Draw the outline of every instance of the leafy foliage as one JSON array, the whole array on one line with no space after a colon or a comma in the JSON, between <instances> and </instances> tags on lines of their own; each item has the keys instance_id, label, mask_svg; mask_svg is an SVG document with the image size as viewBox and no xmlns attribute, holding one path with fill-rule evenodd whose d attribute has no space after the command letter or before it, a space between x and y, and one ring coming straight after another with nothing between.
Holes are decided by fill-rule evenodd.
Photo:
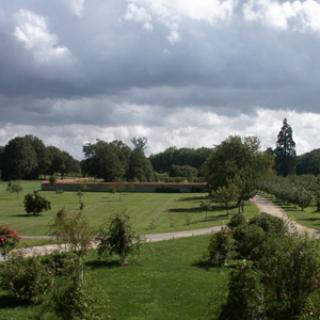
<instances>
[{"instance_id":1,"label":"leafy foliage","mask_svg":"<svg viewBox=\"0 0 320 320\"><path fill-rule=\"evenodd\" d=\"M230 233L227 228L223 228L221 231L212 236L208 248L208 262L213 265L218 267L223 266L226 262L231 256L231 254L233 247L233 243L231 238L230 237Z\"/></svg>"},{"instance_id":2,"label":"leafy foliage","mask_svg":"<svg viewBox=\"0 0 320 320\"><path fill-rule=\"evenodd\" d=\"M238 190L237 202L240 210L243 210L244 205L244 201L250 199L257 191L257 180L271 171L273 159L266 153L259 152L259 142L257 138L253 137L249 137L242 139L237 136L231 136L215 148L206 163L206 178L208 182L210 190L214 192L223 187L231 189L231 185Z\"/></svg>"},{"instance_id":3,"label":"leafy foliage","mask_svg":"<svg viewBox=\"0 0 320 320\"><path fill-rule=\"evenodd\" d=\"M17 299L24 302L32 304L37 304L41 302L46 294L53 284L53 279L47 268L41 264L37 258L26 258L20 255L15 255L1 266L0 277L0 284L1 288Z\"/></svg>"},{"instance_id":4,"label":"leafy foliage","mask_svg":"<svg viewBox=\"0 0 320 320\"><path fill-rule=\"evenodd\" d=\"M274 152L276 158L275 161L275 166L276 170L279 175L286 176L289 174L294 173L295 169L294 164L294 160L296 156L295 146L296 146L292 136L292 127L288 124L287 119L284 119L282 127L278 135L277 146Z\"/></svg>"},{"instance_id":5,"label":"leafy foliage","mask_svg":"<svg viewBox=\"0 0 320 320\"><path fill-rule=\"evenodd\" d=\"M227 302L224 306L219 318L219 320L261 320L265 319L264 290L260 280L260 273L248 264L243 263L233 272L229 284L229 293Z\"/></svg>"},{"instance_id":6,"label":"leafy foliage","mask_svg":"<svg viewBox=\"0 0 320 320\"><path fill-rule=\"evenodd\" d=\"M29 214L31 214L35 216L40 214L41 212L50 210L51 208L51 203L45 198L41 196L38 192L33 192L35 193L29 193L25 196L24 203L25 211Z\"/></svg>"},{"instance_id":7,"label":"leafy foliage","mask_svg":"<svg viewBox=\"0 0 320 320\"><path fill-rule=\"evenodd\" d=\"M0 252L2 255L6 255L16 246L20 239L20 238L17 232L13 229L8 226L0 226Z\"/></svg>"},{"instance_id":8,"label":"leafy foliage","mask_svg":"<svg viewBox=\"0 0 320 320\"><path fill-rule=\"evenodd\" d=\"M23 191L23 189L22 185L18 182L10 182L12 181L8 182L7 191L11 193L16 193L17 197L18 199L19 197L19 193Z\"/></svg>"},{"instance_id":9,"label":"leafy foliage","mask_svg":"<svg viewBox=\"0 0 320 320\"><path fill-rule=\"evenodd\" d=\"M139 246L140 242L138 238L133 231L130 223L129 216L125 215L116 215L111 219L109 224L102 228L97 238L98 242L98 253L100 257L108 257L111 255L115 254L119 256L122 264L127 263L127 258L129 254L134 252Z\"/></svg>"}]
</instances>

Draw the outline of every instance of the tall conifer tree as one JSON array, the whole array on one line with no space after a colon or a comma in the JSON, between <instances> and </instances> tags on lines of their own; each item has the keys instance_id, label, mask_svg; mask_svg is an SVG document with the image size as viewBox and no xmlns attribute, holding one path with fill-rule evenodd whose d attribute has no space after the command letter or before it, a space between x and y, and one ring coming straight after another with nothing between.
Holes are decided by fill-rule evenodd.
<instances>
[{"instance_id":1,"label":"tall conifer tree","mask_svg":"<svg viewBox=\"0 0 320 320\"><path fill-rule=\"evenodd\" d=\"M276 161L275 167L278 174L283 176L287 176L289 174L294 173L294 164L296 156L296 151L295 149L296 145L293 139L293 132L291 127L288 123L286 118L283 121L283 125L278 135L276 148L274 152L275 153Z\"/></svg>"}]
</instances>

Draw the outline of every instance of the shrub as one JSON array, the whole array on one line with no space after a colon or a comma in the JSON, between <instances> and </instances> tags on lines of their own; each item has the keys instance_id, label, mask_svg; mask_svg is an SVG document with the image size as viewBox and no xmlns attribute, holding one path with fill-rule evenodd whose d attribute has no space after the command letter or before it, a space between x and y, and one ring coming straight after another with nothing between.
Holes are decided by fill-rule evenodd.
<instances>
[{"instance_id":1,"label":"shrub","mask_svg":"<svg viewBox=\"0 0 320 320\"><path fill-rule=\"evenodd\" d=\"M236 213L231 216L229 224L228 223L229 228L233 229L238 227L246 223L246 221L245 216L241 213Z\"/></svg>"},{"instance_id":2,"label":"shrub","mask_svg":"<svg viewBox=\"0 0 320 320\"><path fill-rule=\"evenodd\" d=\"M51 209L51 204L48 200L41 196L40 196L38 192L34 192L32 195L32 193L28 193L25 197L24 201L25 211L29 214L31 214L35 216L40 214L41 212L46 211Z\"/></svg>"},{"instance_id":3,"label":"shrub","mask_svg":"<svg viewBox=\"0 0 320 320\"><path fill-rule=\"evenodd\" d=\"M241 265L232 273L229 285L229 293L227 301L223 308L218 320L261 320L265 319L264 294L264 290L260 280L260 274L249 265Z\"/></svg>"},{"instance_id":4,"label":"shrub","mask_svg":"<svg viewBox=\"0 0 320 320\"><path fill-rule=\"evenodd\" d=\"M109 224L101 228L100 232L97 238L98 242L98 253L101 258L103 256L108 257L114 254L118 255L122 264L126 264L128 255L134 252L138 248L140 243L139 238L135 234L132 229L128 215L116 215L111 219Z\"/></svg>"},{"instance_id":5,"label":"shrub","mask_svg":"<svg viewBox=\"0 0 320 320\"><path fill-rule=\"evenodd\" d=\"M16 182L8 182L7 191L11 193L16 193L17 197L18 199L19 197L19 193L23 191L23 188L20 183Z\"/></svg>"},{"instance_id":6,"label":"shrub","mask_svg":"<svg viewBox=\"0 0 320 320\"><path fill-rule=\"evenodd\" d=\"M5 255L9 253L16 245L19 242L20 238L16 231L8 226L0 226L0 253L3 255Z\"/></svg>"},{"instance_id":7,"label":"shrub","mask_svg":"<svg viewBox=\"0 0 320 320\"><path fill-rule=\"evenodd\" d=\"M62 209L57 213L54 224L52 227L52 232L56 237L58 241L67 244L69 249L73 252L82 257L86 254L89 249L91 245L92 238L92 234L91 229L85 217L80 213L76 215L72 215L65 210L66 209Z\"/></svg>"},{"instance_id":8,"label":"shrub","mask_svg":"<svg viewBox=\"0 0 320 320\"><path fill-rule=\"evenodd\" d=\"M287 230L287 226L283 220L283 219L278 218L272 216L265 213L261 213L261 214L252 218L249 222L249 224L257 225L258 226L262 228L265 232L279 235L283 235L287 233L288 229Z\"/></svg>"},{"instance_id":9,"label":"shrub","mask_svg":"<svg viewBox=\"0 0 320 320\"><path fill-rule=\"evenodd\" d=\"M240 226L233 230L233 237L236 241L235 247L237 252L242 258L249 259L255 259L259 254L260 245L262 244L265 239L265 233L261 227L254 225L249 225L245 224Z\"/></svg>"},{"instance_id":10,"label":"shrub","mask_svg":"<svg viewBox=\"0 0 320 320\"><path fill-rule=\"evenodd\" d=\"M230 232L225 228L222 229L222 230L212 236L208 248L208 262L213 265L216 266L220 266L224 265L227 260L231 257L232 247L232 240L230 234Z\"/></svg>"},{"instance_id":11,"label":"shrub","mask_svg":"<svg viewBox=\"0 0 320 320\"><path fill-rule=\"evenodd\" d=\"M44 296L53 284L53 277L48 271L48 269L41 264L37 258L26 258L20 255L15 255L2 266L0 277L0 282L1 288L20 301L32 304L37 304L41 302Z\"/></svg>"},{"instance_id":12,"label":"shrub","mask_svg":"<svg viewBox=\"0 0 320 320\"><path fill-rule=\"evenodd\" d=\"M49 178L49 182L52 186L53 185L57 183L57 178L53 175L52 174Z\"/></svg>"},{"instance_id":13,"label":"shrub","mask_svg":"<svg viewBox=\"0 0 320 320\"><path fill-rule=\"evenodd\" d=\"M74 255L73 253L65 252L56 252L42 259L42 263L47 267L51 274L55 275L53 276L69 275L72 269L73 269L74 261Z\"/></svg>"}]
</instances>

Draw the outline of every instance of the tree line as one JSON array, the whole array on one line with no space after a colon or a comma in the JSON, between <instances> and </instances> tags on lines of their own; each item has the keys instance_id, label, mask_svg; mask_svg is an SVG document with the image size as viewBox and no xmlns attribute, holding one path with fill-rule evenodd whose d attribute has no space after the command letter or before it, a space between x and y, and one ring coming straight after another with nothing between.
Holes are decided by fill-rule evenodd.
<instances>
[{"instance_id":1,"label":"tree line","mask_svg":"<svg viewBox=\"0 0 320 320\"><path fill-rule=\"evenodd\" d=\"M43 142L37 137L31 135L27 135L23 137L17 137L9 141L7 145L3 147L0 147L0 168L1 178L5 180L36 179L41 175L52 175L56 173L60 174L62 178L67 174L80 174L80 163L65 151L53 146L45 146Z\"/></svg>"}]
</instances>

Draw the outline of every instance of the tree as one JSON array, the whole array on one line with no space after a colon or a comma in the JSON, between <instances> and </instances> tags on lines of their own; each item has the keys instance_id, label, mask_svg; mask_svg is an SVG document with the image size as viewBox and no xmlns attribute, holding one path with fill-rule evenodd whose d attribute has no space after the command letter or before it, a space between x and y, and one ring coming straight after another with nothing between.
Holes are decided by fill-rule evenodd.
<instances>
[{"instance_id":1,"label":"tree","mask_svg":"<svg viewBox=\"0 0 320 320\"><path fill-rule=\"evenodd\" d=\"M82 163L82 167L83 173L99 178L102 178L106 181L119 181L123 180L126 176L128 170L131 152L130 148L126 145L120 141L114 141L109 143L99 140L94 144L88 144L83 147L83 151L85 155L85 159Z\"/></svg>"},{"instance_id":2,"label":"tree","mask_svg":"<svg viewBox=\"0 0 320 320\"><path fill-rule=\"evenodd\" d=\"M121 264L127 264L127 259L129 254L134 252L139 246L140 241L133 231L130 223L129 216L125 215L115 215L106 226L102 227L98 236L98 253L100 257L108 257L114 254L119 255Z\"/></svg>"},{"instance_id":3,"label":"tree","mask_svg":"<svg viewBox=\"0 0 320 320\"><path fill-rule=\"evenodd\" d=\"M274 152L276 157L275 162L275 168L278 175L286 176L290 174L295 172L294 164L296 156L296 152L295 149L296 145L293 139L292 130L291 126L288 124L287 119L283 119L283 125L278 135L276 148Z\"/></svg>"},{"instance_id":4,"label":"tree","mask_svg":"<svg viewBox=\"0 0 320 320\"><path fill-rule=\"evenodd\" d=\"M243 263L232 273L229 285L229 293L227 301L223 308L218 320L261 320L265 319L264 294L264 289L261 283L261 275L249 264Z\"/></svg>"},{"instance_id":5,"label":"tree","mask_svg":"<svg viewBox=\"0 0 320 320\"><path fill-rule=\"evenodd\" d=\"M41 212L50 210L51 208L51 204L46 198L42 197L39 193L35 191L34 193L29 193L25 196L24 203L25 210L28 214L32 214L35 216L39 215Z\"/></svg>"},{"instance_id":6,"label":"tree","mask_svg":"<svg viewBox=\"0 0 320 320\"><path fill-rule=\"evenodd\" d=\"M190 179L194 178L198 176L198 170L195 168L189 165L172 165L169 173L171 177L184 177Z\"/></svg>"},{"instance_id":7,"label":"tree","mask_svg":"<svg viewBox=\"0 0 320 320\"><path fill-rule=\"evenodd\" d=\"M32 176L38 165L36 152L30 140L21 137L17 137L17 138L10 140L8 144L5 147L2 157L2 173L3 179L8 180L19 180L28 178Z\"/></svg>"},{"instance_id":8,"label":"tree","mask_svg":"<svg viewBox=\"0 0 320 320\"><path fill-rule=\"evenodd\" d=\"M17 182L9 182L7 187L7 191L11 193L16 193L17 197L18 200L19 197L19 193L23 191L23 188L21 184Z\"/></svg>"},{"instance_id":9,"label":"tree","mask_svg":"<svg viewBox=\"0 0 320 320\"><path fill-rule=\"evenodd\" d=\"M59 242L66 244L68 249L70 250L82 259L85 254L87 253L91 246L93 237L91 229L86 219L82 213L75 215L70 214L69 212L62 208L57 214L54 224L52 227L52 231L55 236Z\"/></svg>"},{"instance_id":10,"label":"tree","mask_svg":"<svg viewBox=\"0 0 320 320\"><path fill-rule=\"evenodd\" d=\"M197 149L189 148L181 148L179 149L175 147L169 147L164 151L150 156L150 160L155 171L160 172L170 172L171 167L174 165L182 166L187 165L197 169L201 175L202 173L201 167L208 158L212 150L213 149L207 148L201 148Z\"/></svg>"},{"instance_id":11,"label":"tree","mask_svg":"<svg viewBox=\"0 0 320 320\"><path fill-rule=\"evenodd\" d=\"M227 186L223 186L218 188L215 192L214 195L217 200L222 202L224 205L226 209L227 213L229 213L229 203L233 201L237 201L239 198L239 190L235 184L228 184Z\"/></svg>"},{"instance_id":12,"label":"tree","mask_svg":"<svg viewBox=\"0 0 320 320\"><path fill-rule=\"evenodd\" d=\"M205 170L210 192L215 192L221 187L227 187L232 184L239 190L237 202L240 211L243 211L244 201L249 199L256 193L258 180L262 177L270 173L272 169L273 160L271 156L266 153L259 151L259 140L255 137L249 137L242 139L238 136L231 136L214 149L206 163Z\"/></svg>"},{"instance_id":13,"label":"tree","mask_svg":"<svg viewBox=\"0 0 320 320\"><path fill-rule=\"evenodd\" d=\"M229 231L225 228L222 229L222 230L212 236L208 247L208 262L213 265L219 267L224 265L227 260L231 257L232 247L233 249L232 240L232 239L230 235L230 231Z\"/></svg>"},{"instance_id":14,"label":"tree","mask_svg":"<svg viewBox=\"0 0 320 320\"><path fill-rule=\"evenodd\" d=\"M148 158L145 157L144 150L146 149L147 139L144 137L140 138L134 138L131 140L134 146L134 150L132 152L130 156L129 165L127 175L127 180L136 181L134 180L143 181L151 181L153 178L153 169L151 163Z\"/></svg>"}]
</instances>

